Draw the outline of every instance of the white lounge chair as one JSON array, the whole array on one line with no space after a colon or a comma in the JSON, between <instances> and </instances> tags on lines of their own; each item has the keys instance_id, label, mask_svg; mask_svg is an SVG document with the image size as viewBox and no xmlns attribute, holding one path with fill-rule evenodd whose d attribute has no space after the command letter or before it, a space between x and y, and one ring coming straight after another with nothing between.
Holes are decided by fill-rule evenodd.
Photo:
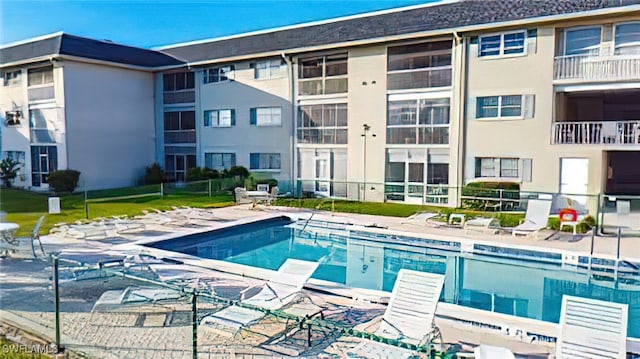
<instances>
[{"instance_id":1,"label":"white lounge chair","mask_svg":"<svg viewBox=\"0 0 640 359\"><path fill-rule=\"evenodd\" d=\"M506 348L482 344L475 348L474 349L474 359L515 359L515 356L512 351Z\"/></svg>"},{"instance_id":2,"label":"white lounge chair","mask_svg":"<svg viewBox=\"0 0 640 359\"><path fill-rule=\"evenodd\" d=\"M484 233L491 233L496 234L499 230L500 224L498 219L496 218L477 217L469 220L465 221L463 226L466 232L473 231L478 231Z\"/></svg>"},{"instance_id":3,"label":"white lounge chair","mask_svg":"<svg viewBox=\"0 0 640 359\"><path fill-rule=\"evenodd\" d=\"M373 321L381 321L380 325L375 334L381 337L397 340L404 343L419 346L430 342L439 332L434 322L436 309L444 283L444 275L401 269L398 274L389 304L383 316ZM371 341L365 341L349 351L349 354L364 357L383 357L404 358L409 357L414 353L409 350ZM361 326L357 326L356 329L367 331ZM364 324L370 326L370 322Z\"/></svg>"},{"instance_id":4,"label":"white lounge chair","mask_svg":"<svg viewBox=\"0 0 640 359\"><path fill-rule=\"evenodd\" d=\"M265 316L264 310L277 310L292 302L301 291L304 285L318 267L320 263L293 259L287 259L270 280L264 284L257 294L249 298L244 298L244 293L239 306L233 305L203 318L200 325L206 328L208 326L218 330L220 326L227 328L226 332L234 333L241 328L249 325ZM316 307L303 315L312 316L321 312L321 307ZM294 314L300 315L299 309ZM253 310L250 306L257 307Z\"/></svg>"},{"instance_id":5,"label":"white lounge chair","mask_svg":"<svg viewBox=\"0 0 640 359\"><path fill-rule=\"evenodd\" d=\"M513 237L519 234L524 235L536 234L538 231L547 227L552 202L549 200L529 200L528 203L525 218L523 223L513 228L512 231Z\"/></svg>"},{"instance_id":6,"label":"white lounge chair","mask_svg":"<svg viewBox=\"0 0 640 359\"><path fill-rule=\"evenodd\" d=\"M429 223L428 221L436 217L438 217L438 213L426 212L417 212L412 215L405 218L405 219L406 220L401 223L406 224L425 225Z\"/></svg>"},{"instance_id":7,"label":"white lounge chair","mask_svg":"<svg viewBox=\"0 0 640 359\"><path fill-rule=\"evenodd\" d=\"M10 238L11 237L0 236L0 252L2 255L6 255L10 253L17 254L21 254L26 252L27 255L33 256L33 258L37 258L37 253L36 248L39 248L44 258L45 254L46 255L40 239L39 232L46 216L40 216L33 229L30 237Z\"/></svg>"},{"instance_id":8,"label":"white lounge chair","mask_svg":"<svg viewBox=\"0 0 640 359\"><path fill-rule=\"evenodd\" d=\"M579 358L599 358L622 359L626 358L626 344L628 317L628 305L624 304L570 296L563 296L560 324L560 332L557 339L556 348L556 358L560 359Z\"/></svg>"}]
</instances>

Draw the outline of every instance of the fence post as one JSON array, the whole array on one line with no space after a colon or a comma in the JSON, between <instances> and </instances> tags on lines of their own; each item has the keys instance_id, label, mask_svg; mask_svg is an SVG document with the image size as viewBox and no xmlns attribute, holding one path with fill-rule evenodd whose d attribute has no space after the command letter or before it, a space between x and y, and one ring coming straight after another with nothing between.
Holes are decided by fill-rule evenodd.
<instances>
[{"instance_id":1,"label":"fence post","mask_svg":"<svg viewBox=\"0 0 640 359\"><path fill-rule=\"evenodd\" d=\"M197 292L195 288L192 294L192 352L192 358L197 359L198 353L197 347L198 343L198 336L197 332L198 328L197 315Z\"/></svg>"},{"instance_id":2,"label":"fence post","mask_svg":"<svg viewBox=\"0 0 640 359\"><path fill-rule=\"evenodd\" d=\"M85 215L85 219L89 219L89 215L88 200L88 193L86 189L84 192L84 205Z\"/></svg>"},{"instance_id":3,"label":"fence post","mask_svg":"<svg viewBox=\"0 0 640 359\"><path fill-rule=\"evenodd\" d=\"M498 212L502 212L503 204L503 189L499 189L499 207Z\"/></svg>"},{"instance_id":4,"label":"fence post","mask_svg":"<svg viewBox=\"0 0 640 359\"><path fill-rule=\"evenodd\" d=\"M212 196L212 186L211 179L209 179L208 182L208 194L211 199Z\"/></svg>"},{"instance_id":5,"label":"fence post","mask_svg":"<svg viewBox=\"0 0 640 359\"><path fill-rule=\"evenodd\" d=\"M164 197L164 187L163 183L160 183L160 191L161 199L165 198Z\"/></svg>"},{"instance_id":6,"label":"fence post","mask_svg":"<svg viewBox=\"0 0 640 359\"><path fill-rule=\"evenodd\" d=\"M58 271L59 269L59 259L57 254L52 255L53 267L52 271L53 277L54 301L54 306L55 316L54 320L55 332L55 343L57 354L62 352L60 333L60 308L59 285Z\"/></svg>"}]
</instances>

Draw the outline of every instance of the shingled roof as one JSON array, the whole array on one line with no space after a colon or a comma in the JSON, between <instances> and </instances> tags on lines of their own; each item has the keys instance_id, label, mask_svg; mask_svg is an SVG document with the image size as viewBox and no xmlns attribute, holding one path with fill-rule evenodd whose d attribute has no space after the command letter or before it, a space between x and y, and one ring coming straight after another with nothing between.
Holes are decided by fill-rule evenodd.
<instances>
[{"instance_id":1,"label":"shingled roof","mask_svg":"<svg viewBox=\"0 0 640 359\"><path fill-rule=\"evenodd\" d=\"M170 55L156 51L112 43L108 41L101 41L67 34L59 33L52 36L7 46L0 49L0 64L4 64L56 55L67 55L83 58L151 68L164 66L179 65L183 63Z\"/></svg>"},{"instance_id":2,"label":"shingled roof","mask_svg":"<svg viewBox=\"0 0 640 359\"><path fill-rule=\"evenodd\" d=\"M318 24L237 36L232 38L199 42L188 44L165 47L160 50L188 62L193 62L301 48L347 42L444 29L453 29L467 26L519 20L533 18L574 13L635 4L640 4L640 0L463 0L456 2L451 2L401 10L361 16Z\"/></svg>"}]
</instances>

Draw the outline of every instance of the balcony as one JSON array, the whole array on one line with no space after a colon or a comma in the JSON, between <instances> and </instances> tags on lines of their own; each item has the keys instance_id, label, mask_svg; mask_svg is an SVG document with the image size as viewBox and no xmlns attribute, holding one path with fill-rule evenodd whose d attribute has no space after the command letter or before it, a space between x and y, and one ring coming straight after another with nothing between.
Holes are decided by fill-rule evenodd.
<instances>
[{"instance_id":1,"label":"balcony","mask_svg":"<svg viewBox=\"0 0 640 359\"><path fill-rule=\"evenodd\" d=\"M164 143L167 144L190 143L196 143L196 129L191 129L189 130L170 130L164 131Z\"/></svg>"},{"instance_id":2,"label":"balcony","mask_svg":"<svg viewBox=\"0 0 640 359\"><path fill-rule=\"evenodd\" d=\"M599 56L580 55L576 56L564 56L556 57L554 63L554 80L577 82L584 81L607 81L636 80L640 80L640 56L636 55L626 56Z\"/></svg>"},{"instance_id":3,"label":"balcony","mask_svg":"<svg viewBox=\"0 0 640 359\"><path fill-rule=\"evenodd\" d=\"M610 121L588 122L557 122L553 124L552 144L572 144L595 145L640 145L640 120L630 120L626 121Z\"/></svg>"}]
</instances>

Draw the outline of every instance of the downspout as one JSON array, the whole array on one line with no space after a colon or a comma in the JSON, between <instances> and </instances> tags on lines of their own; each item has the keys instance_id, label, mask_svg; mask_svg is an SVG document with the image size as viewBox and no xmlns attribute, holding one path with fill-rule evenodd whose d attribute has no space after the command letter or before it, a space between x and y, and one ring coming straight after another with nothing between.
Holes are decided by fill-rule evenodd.
<instances>
[{"instance_id":1,"label":"downspout","mask_svg":"<svg viewBox=\"0 0 640 359\"><path fill-rule=\"evenodd\" d=\"M456 186L460 188L456 196L456 207L460 207L461 205L462 188L464 184L465 158L466 140L465 136L467 123L466 118L467 117L466 110L467 110L466 101L467 86L468 56L467 46L468 42L464 37L460 37L458 33L454 30L453 35L456 41L456 45L460 45L461 53L459 64L459 69L458 73L460 77L458 91L459 111L458 144L457 148L458 152L458 166Z\"/></svg>"},{"instance_id":2,"label":"downspout","mask_svg":"<svg viewBox=\"0 0 640 359\"><path fill-rule=\"evenodd\" d=\"M295 149L296 141L296 117L295 94L296 92L294 71L292 59L288 57L282 51L281 56L287 65L288 70L287 73L290 91L291 115L291 125L290 148L290 180L292 193L295 193L296 184L295 183L295 165L297 162L297 154Z\"/></svg>"}]
</instances>

